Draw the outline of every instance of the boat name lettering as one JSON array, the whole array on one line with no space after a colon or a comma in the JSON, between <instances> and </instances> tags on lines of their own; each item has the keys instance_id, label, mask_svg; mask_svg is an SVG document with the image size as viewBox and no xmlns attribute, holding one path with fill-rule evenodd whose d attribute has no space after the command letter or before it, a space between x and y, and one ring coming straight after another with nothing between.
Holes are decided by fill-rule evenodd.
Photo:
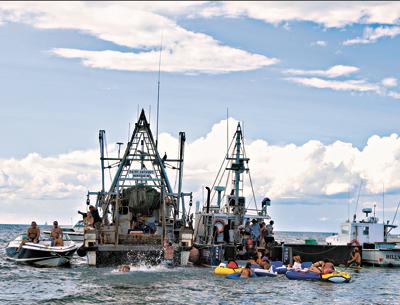
<instances>
[{"instance_id":1,"label":"boat name lettering","mask_svg":"<svg viewBox=\"0 0 400 305\"><path fill-rule=\"evenodd\" d=\"M147 178L151 178L151 175L154 174L154 170L140 169L142 170L130 170L129 173L132 174L133 177Z\"/></svg>"},{"instance_id":2,"label":"boat name lettering","mask_svg":"<svg viewBox=\"0 0 400 305\"><path fill-rule=\"evenodd\" d=\"M400 255L390 254L386 254L386 259L400 260Z\"/></svg>"}]
</instances>

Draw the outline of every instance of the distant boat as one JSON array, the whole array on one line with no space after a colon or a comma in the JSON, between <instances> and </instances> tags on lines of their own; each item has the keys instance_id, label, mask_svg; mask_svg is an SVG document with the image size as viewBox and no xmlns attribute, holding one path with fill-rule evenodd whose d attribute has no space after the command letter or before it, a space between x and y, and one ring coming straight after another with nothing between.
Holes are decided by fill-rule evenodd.
<instances>
[{"instance_id":1,"label":"distant boat","mask_svg":"<svg viewBox=\"0 0 400 305\"><path fill-rule=\"evenodd\" d=\"M346 222L341 225L341 230L340 234L327 237L326 241L328 245L346 245L350 244L362 247L362 262L365 264L379 266L393 266L400 267L400 244L395 242L388 242L389 232L398 226L392 224L378 223L378 218L374 216L367 216L372 212L372 208L365 208L361 211L366 214L366 218L360 221Z\"/></svg>"}]
</instances>

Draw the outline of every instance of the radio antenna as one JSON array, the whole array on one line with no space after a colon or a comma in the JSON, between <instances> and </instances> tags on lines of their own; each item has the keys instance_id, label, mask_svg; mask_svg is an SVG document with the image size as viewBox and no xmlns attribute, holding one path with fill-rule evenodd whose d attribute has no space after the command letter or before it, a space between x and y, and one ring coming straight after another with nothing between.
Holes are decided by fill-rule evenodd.
<instances>
[{"instance_id":1,"label":"radio antenna","mask_svg":"<svg viewBox=\"0 0 400 305\"><path fill-rule=\"evenodd\" d=\"M158 74L157 99L156 119L156 141L155 145L157 149L158 146L158 142L159 126L159 107L160 89L160 84L161 66L161 61L163 38L163 32L161 35L160 49L159 52L159 59Z\"/></svg>"}]
</instances>

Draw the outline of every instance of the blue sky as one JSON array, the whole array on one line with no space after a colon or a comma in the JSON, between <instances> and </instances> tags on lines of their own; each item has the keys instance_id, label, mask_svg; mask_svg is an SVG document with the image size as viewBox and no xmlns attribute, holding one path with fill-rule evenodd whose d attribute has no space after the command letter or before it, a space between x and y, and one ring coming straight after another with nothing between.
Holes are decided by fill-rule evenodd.
<instances>
[{"instance_id":1,"label":"blue sky","mask_svg":"<svg viewBox=\"0 0 400 305\"><path fill-rule=\"evenodd\" d=\"M299 3L288 6L275 3L247 4L218 3L188 4L89 3L25 5L3 3L0 7L0 72L1 100L0 125L3 143L0 147L0 158L5 165L10 159L21 163L29 154L36 153L43 158L96 149L98 129L107 129L109 143L127 139L129 122L135 121L138 105L148 110L151 106L151 118L154 123L157 88L157 51L161 33L165 38L162 67L160 131L176 136L180 130L186 131L189 143L209 134L213 125L225 119L227 106L231 117L244 122L247 141L264 140L271 146L282 147L292 144L300 148L311 140L319 141L324 148L339 140L362 151L367 145L368 139L375 135L384 138L399 132L400 99L398 50L400 46L399 18L400 10L397 3L349 3L348 7L339 2L326 5ZM325 207L312 204L327 193L305 190L295 198L306 215L318 208L315 218L326 219ZM369 181L365 190L369 199L377 197L376 185L381 183L360 174L361 179ZM342 187L328 194L333 198L331 204L345 210ZM326 73L334 66L355 68L353 72L344 72L337 77ZM54 198L68 204L83 195L79 193ZM282 216L280 229L300 229ZM151 52L130 62L124 61L124 54L137 54ZM329 222L328 229L333 230L346 215L340 215ZM278 215L285 215L284 209L293 206L282 204L275 208ZM105 54L83 53L106 51L120 52L110 59ZM348 188L355 189L360 181L351 176ZM398 190L397 177L391 177L390 190ZM307 229L324 230L326 220ZM4 164L5 175L12 176L16 167L8 170ZM8 218L0 221L9 222L15 217L11 209ZM333 12L349 11L343 19ZM281 193L276 202L285 202L286 194ZM41 196L24 201L41 202ZM274 9L284 10L285 14L273 14ZM384 153L377 152L376 158L382 158ZM354 171L349 167L346 173L352 175ZM345 43L356 38L365 40ZM85 56L93 63L84 63ZM350 85L352 89L337 89ZM79 190L89 187L81 184ZM392 205L397 201L393 194ZM397 158L397 149L392 152ZM299 227L308 225L305 221ZM391 13L381 14L385 10Z\"/></svg>"}]
</instances>

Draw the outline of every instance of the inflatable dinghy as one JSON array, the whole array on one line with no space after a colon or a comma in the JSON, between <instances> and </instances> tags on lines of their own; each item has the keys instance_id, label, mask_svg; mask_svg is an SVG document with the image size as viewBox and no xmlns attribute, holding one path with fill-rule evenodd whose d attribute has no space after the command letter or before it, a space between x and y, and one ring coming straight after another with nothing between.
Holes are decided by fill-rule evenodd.
<instances>
[{"instance_id":1,"label":"inflatable dinghy","mask_svg":"<svg viewBox=\"0 0 400 305\"><path fill-rule=\"evenodd\" d=\"M214 274L219 275L229 275L241 272L242 268L238 266L238 268L231 268L227 267L225 263L221 263L219 266L214 269Z\"/></svg>"},{"instance_id":2,"label":"inflatable dinghy","mask_svg":"<svg viewBox=\"0 0 400 305\"><path fill-rule=\"evenodd\" d=\"M336 272L328 274L320 274L312 272L290 271L289 270L286 274L287 279L298 280L312 280L327 281L335 283L345 283L350 282L351 278L349 274L345 272Z\"/></svg>"},{"instance_id":3,"label":"inflatable dinghy","mask_svg":"<svg viewBox=\"0 0 400 305\"><path fill-rule=\"evenodd\" d=\"M253 271L257 277L276 277L277 275L277 273L274 273L269 270L262 269L258 268L254 269L253 270Z\"/></svg>"},{"instance_id":4,"label":"inflatable dinghy","mask_svg":"<svg viewBox=\"0 0 400 305\"><path fill-rule=\"evenodd\" d=\"M228 279L240 279L241 277L241 275L239 271L238 273L230 274L225 277ZM250 277L253 278L257 277L257 275L253 272L252 276ZM244 279L246 279L245 277Z\"/></svg>"},{"instance_id":5,"label":"inflatable dinghy","mask_svg":"<svg viewBox=\"0 0 400 305\"><path fill-rule=\"evenodd\" d=\"M272 270L278 274L286 274L287 270L287 267L283 265L284 264L280 261L273 261L271 262Z\"/></svg>"}]
</instances>

